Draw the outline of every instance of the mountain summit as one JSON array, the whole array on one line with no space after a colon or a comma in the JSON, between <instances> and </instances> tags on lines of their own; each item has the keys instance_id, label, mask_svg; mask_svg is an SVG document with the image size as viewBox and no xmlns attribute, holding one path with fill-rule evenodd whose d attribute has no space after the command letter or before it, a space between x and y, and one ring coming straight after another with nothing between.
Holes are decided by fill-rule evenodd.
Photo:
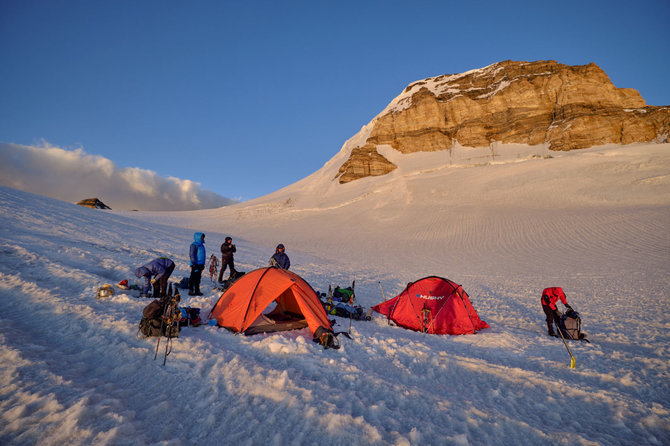
<instances>
[{"instance_id":1,"label":"mountain summit","mask_svg":"<svg viewBox=\"0 0 670 446\"><path fill-rule=\"evenodd\" d=\"M504 61L479 69L457 74L434 77L412 83L397 97L354 138L356 144L336 175L340 183L346 183L363 177L383 175L395 169L395 165L377 150L379 145L388 145L402 154L448 150L457 145L465 147L486 147L496 142L535 145L546 144L550 150L564 151L606 144L629 144L639 142L670 142L670 107L648 106L637 90L615 87L603 70L593 63L580 66L570 66L551 61L524 62Z\"/></svg>"}]
</instances>

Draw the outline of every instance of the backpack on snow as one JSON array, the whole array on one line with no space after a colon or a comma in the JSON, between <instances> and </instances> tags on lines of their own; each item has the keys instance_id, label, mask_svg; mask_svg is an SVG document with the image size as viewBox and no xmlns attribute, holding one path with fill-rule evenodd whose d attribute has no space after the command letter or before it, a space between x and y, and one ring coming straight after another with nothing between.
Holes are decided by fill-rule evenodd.
<instances>
[{"instance_id":1,"label":"backpack on snow","mask_svg":"<svg viewBox=\"0 0 670 446\"><path fill-rule=\"evenodd\" d=\"M193 308L189 306L185 307L179 307L180 313L179 326L197 326L202 325L202 321L200 317L200 308Z\"/></svg>"},{"instance_id":2,"label":"backpack on snow","mask_svg":"<svg viewBox=\"0 0 670 446\"><path fill-rule=\"evenodd\" d=\"M581 332L581 319L579 313L571 309L569 309L566 313L562 315L559 321L559 328L566 339L579 340L586 340L585 334Z\"/></svg>"},{"instance_id":3,"label":"backpack on snow","mask_svg":"<svg viewBox=\"0 0 670 446\"><path fill-rule=\"evenodd\" d=\"M174 286L183 289L189 289L189 277L184 277Z\"/></svg>"},{"instance_id":4,"label":"backpack on snow","mask_svg":"<svg viewBox=\"0 0 670 446\"><path fill-rule=\"evenodd\" d=\"M170 338L178 337L180 330L179 319L181 319L181 312L178 307L175 300L168 298L154 300L145 307L143 311L143 316L139 324L139 331L146 337L157 337L164 336Z\"/></svg>"},{"instance_id":5,"label":"backpack on snow","mask_svg":"<svg viewBox=\"0 0 670 446\"><path fill-rule=\"evenodd\" d=\"M313 342L318 343L326 349L332 348L333 349L340 349L340 344L337 338L341 333L351 340L351 336L346 332L334 332L323 327L324 326L319 326L315 332L313 338Z\"/></svg>"},{"instance_id":6,"label":"backpack on snow","mask_svg":"<svg viewBox=\"0 0 670 446\"><path fill-rule=\"evenodd\" d=\"M348 302L352 300L354 292L352 287L342 288L336 286L333 292L332 297L333 300L343 302Z\"/></svg>"}]
</instances>

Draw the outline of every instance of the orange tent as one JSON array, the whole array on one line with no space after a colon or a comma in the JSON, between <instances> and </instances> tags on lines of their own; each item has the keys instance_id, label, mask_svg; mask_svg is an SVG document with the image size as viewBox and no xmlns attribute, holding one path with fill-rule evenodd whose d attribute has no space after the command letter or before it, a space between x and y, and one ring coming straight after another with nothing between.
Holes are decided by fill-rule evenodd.
<instances>
[{"instance_id":1,"label":"orange tent","mask_svg":"<svg viewBox=\"0 0 670 446\"><path fill-rule=\"evenodd\" d=\"M316 293L308 283L296 274L290 271L272 267L268 267L255 270L242 276L225 291L210 312L209 319L216 319L218 325L238 333L252 334L296 329L308 326L313 335L320 326L327 330L332 331L330 322ZM275 302L275 307L268 313L262 313Z\"/></svg>"}]
</instances>

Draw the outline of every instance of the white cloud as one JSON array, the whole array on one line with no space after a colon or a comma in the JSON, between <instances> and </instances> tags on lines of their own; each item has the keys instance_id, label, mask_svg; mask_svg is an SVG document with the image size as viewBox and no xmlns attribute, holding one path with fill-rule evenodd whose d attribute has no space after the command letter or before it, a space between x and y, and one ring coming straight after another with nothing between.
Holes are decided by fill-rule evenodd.
<instances>
[{"instance_id":1,"label":"white cloud","mask_svg":"<svg viewBox=\"0 0 670 446\"><path fill-rule=\"evenodd\" d=\"M96 197L114 209L167 210L187 210L215 208L231 204L236 201L201 188L199 183L173 177L161 177L154 171L138 168L118 167L113 161L101 156L88 154L82 149L69 150L53 146L45 142L39 146L30 146L8 143L0 143L0 184L17 189L69 202L76 202L86 198Z\"/></svg>"}]
</instances>

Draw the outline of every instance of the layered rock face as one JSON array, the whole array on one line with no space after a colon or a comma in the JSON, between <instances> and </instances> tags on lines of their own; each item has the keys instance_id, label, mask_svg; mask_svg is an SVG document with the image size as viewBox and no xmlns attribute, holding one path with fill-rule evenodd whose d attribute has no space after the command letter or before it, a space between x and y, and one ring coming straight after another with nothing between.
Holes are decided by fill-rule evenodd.
<instances>
[{"instance_id":1,"label":"layered rock face","mask_svg":"<svg viewBox=\"0 0 670 446\"><path fill-rule=\"evenodd\" d=\"M75 204L82 206L97 209L111 209L109 206L105 205L102 201L97 198L89 198L82 200Z\"/></svg>"},{"instance_id":2,"label":"layered rock face","mask_svg":"<svg viewBox=\"0 0 670 446\"><path fill-rule=\"evenodd\" d=\"M636 90L616 88L601 68L592 63L582 66L569 66L552 61L526 62L505 61L480 69L460 74L438 76L413 83L373 120L373 127L364 145L353 149L349 158L341 167L337 177L341 183L372 175L384 175L397 167L377 152L376 145L388 144L401 153L448 150L457 142L465 147L484 147L494 142L536 144L548 143L551 150L572 150L610 143L627 144L638 142L668 142L670 138L670 107L648 106Z\"/></svg>"}]
</instances>

